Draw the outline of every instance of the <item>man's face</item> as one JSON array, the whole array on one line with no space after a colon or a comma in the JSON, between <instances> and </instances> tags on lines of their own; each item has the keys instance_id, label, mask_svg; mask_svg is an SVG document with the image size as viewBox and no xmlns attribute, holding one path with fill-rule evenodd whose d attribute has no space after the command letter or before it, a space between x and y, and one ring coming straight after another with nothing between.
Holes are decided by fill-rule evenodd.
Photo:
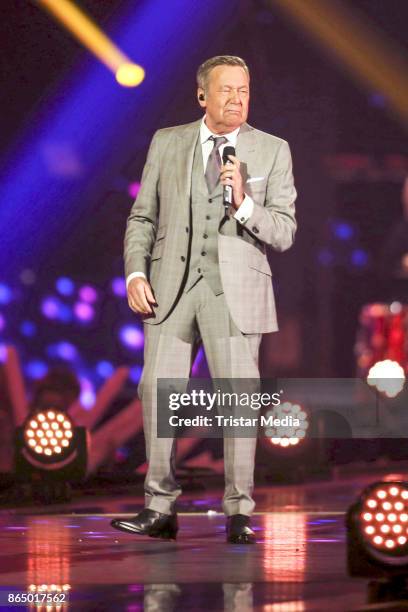
<instances>
[{"instance_id":1,"label":"man's face","mask_svg":"<svg viewBox=\"0 0 408 612\"><path fill-rule=\"evenodd\" d=\"M197 95L204 94L204 100L198 102L206 112L206 123L210 130L216 133L227 133L233 131L245 122L248 116L249 96L249 79L245 70L239 66L220 65L212 69L208 76L207 87L205 92L199 87Z\"/></svg>"}]
</instances>

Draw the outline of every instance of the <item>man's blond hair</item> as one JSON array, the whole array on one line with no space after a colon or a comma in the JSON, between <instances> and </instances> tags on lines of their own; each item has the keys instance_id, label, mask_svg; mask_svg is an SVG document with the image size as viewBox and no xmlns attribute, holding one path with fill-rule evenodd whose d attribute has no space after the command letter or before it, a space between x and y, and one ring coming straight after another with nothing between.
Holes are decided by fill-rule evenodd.
<instances>
[{"instance_id":1,"label":"man's blond hair","mask_svg":"<svg viewBox=\"0 0 408 612\"><path fill-rule=\"evenodd\" d=\"M208 83L208 78L211 70L217 66L223 65L232 66L238 66L243 68L247 74L249 79L249 71L248 67L243 59L237 56L226 55L222 55L213 57L207 60L199 66L196 77L197 79L197 86L205 90L207 89Z\"/></svg>"}]
</instances>

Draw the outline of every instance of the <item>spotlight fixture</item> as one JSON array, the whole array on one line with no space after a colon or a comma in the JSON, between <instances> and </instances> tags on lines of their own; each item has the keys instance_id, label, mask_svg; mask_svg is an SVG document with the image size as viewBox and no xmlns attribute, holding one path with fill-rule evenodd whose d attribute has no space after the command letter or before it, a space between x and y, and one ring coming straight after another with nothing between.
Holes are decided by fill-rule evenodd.
<instances>
[{"instance_id":1,"label":"spotlight fixture","mask_svg":"<svg viewBox=\"0 0 408 612\"><path fill-rule=\"evenodd\" d=\"M42 411L31 417L25 424L23 428L23 433L25 446L22 452L33 465L46 468L50 465L57 466L65 465L67 460L72 461L71 455L76 453L76 449L73 449L72 441L73 437L73 428L71 420L67 415L55 410Z\"/></svg>"},{"instance_id":2,"label":"spotlight fixture","mask_svg":"<svg viewBox=\"0 0 408 612\"><path fill-rule=\"evenodd\" d=\"M348 511L346 520L347 532L347 553L348 569L351 576L367 577L390 578L408 577L408 482L404 481L376 482L365 489L358 500Z\"/></svg>"},{"instance_id":3,"label":"spotlight fixture","mask_svg":"<svg viewBox=\"0 0 408 612\"><path fill-rule=\"evenodd\" d=\"M330 472L327 455L319 438L310 434L313 423L309 410L295 402L286 401L281 404L268 409L264 415L262 435L260 436L256 459L258 478L266 483L298 483L303 482L305 478L326 477Z\"/></svg>"},{"instance_id":4,"label":"spotlight fixture","mask_svg":"<svg viewBox=\"0 0 408 612\"><path fill-rule=\"evenodd\" d=\"M290 402L285 402L268 411L265 416L270 422L265 427L265 436L269 438L271 444L285 448L297 445L305 439L307 429L309 425L307 415L304 409L298 404L294 404Z\"/></svg>"},{"instance_id":5,"label":"spotlight fixture","mask_svg":"<svg viewBox=\"0 0 408 612\"><path fill-rule=\"evenodd\" d=\"M398 362L387 359L386 360L377 362L370 368L367 378L367 383L375 388L389 398L394 398L403 390L405 382L405 374L404 370Z\"/></svg>"},{"instance_id":6,"label":"spotlight fixture","mask_svg":"<svg viewBox=\"0 0 408 612\"><path fill-rule=\"evenodd\" d=\"M70 482L81 480L86 475L87 459L87 433L84 427L76 427L69 416L65 412L52 408L35 411L28 416L23 426L16 429L15 459L17 482L31 482L44 501L55 501L55 492L61 488L51 484L63 483L65 494Z\"/></svg>"}]
</instances>

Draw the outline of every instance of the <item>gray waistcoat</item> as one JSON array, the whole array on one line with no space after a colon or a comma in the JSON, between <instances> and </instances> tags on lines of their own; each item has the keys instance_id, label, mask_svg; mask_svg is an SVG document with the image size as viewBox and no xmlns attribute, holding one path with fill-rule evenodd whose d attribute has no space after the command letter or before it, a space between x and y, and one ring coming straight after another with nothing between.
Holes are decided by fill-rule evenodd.
<instances>
[{"instance_id":1,"label":"gray waistcoat","mask_svg":"<svg viewBox=\"0 0 408 612\"><path fill-rule=\"evenodd\" d=\"M222 185L218 183L213 192L209 194L204 174L201 142L198 137L195 149L192 173L191 198L192 216L192 237L188 276L185 286L184 291L189 291L199 280L203 277L216 296L223 292L218 262L218 230L219 224L224 214L224 210L222 202Z\"/></svg>"}]
</instances>

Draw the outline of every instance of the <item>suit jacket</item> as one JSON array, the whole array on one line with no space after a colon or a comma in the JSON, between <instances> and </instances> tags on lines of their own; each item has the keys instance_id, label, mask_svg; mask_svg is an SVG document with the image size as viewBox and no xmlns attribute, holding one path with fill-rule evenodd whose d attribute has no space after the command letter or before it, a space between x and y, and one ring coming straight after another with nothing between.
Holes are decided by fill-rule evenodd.
<instances>
[{"instance_id":1,"label":"suit jacket","mask_svg":"<svg viewBox=\"0 0 408 612\"><path fill-rule=\"evenodd\" d=\"M246 123L241 126L237 139L236 154L241 163L241 170L245 183L245 191L254 201L254 212L244 225L233 219L220 227L218 235L218 252L220 271L225 297L232 318L242 333L264 333L278 330L271 278L272 274L266 255L266 247L281 252L292 246L296 229L294 202L297 196L293 181L290 149L286 141L253 128ZM201 120L184 125L158 130L152 139L142 177L141 187L128 219L124 243L125 275L138 271L144 272L151 283L158 304L154 315L144 319L146 323L159 324L167 317L175 305L183 287L183 281L188 263L191 234L191 213L190 198L193 157Z\"/></svg>"}]
</instances>

